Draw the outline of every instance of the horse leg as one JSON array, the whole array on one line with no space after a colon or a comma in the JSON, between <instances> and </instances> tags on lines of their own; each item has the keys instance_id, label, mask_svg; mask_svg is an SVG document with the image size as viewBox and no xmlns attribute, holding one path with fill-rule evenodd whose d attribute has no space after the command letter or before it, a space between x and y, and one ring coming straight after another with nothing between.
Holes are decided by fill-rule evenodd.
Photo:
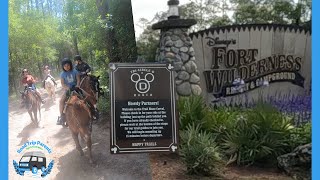
<instances>
[{"instance_id":1,"label":"horse leg","mask_svg":"<svg viewBox=\"0 0 320 180\"><path fill-rule=\"evenodd\" d=\"M75 142L76 146L76 148L79 152L82 157L84 154L81 146L80 145L78 137L78 133L76 133L72 132L72 136Z\"/></svg>"},{"instance_id":2,"label":"horse leg","mask_svg":"<svg viewBox=\"0 0 320 180\"><path fill-rule=\"evenodd\" d=\"M35 106L33 109L34 118L36 126L38 126L38 122L37 111L38 110Z\"/></svg>"},{"instance_id":3,"label":"horse leg","mask_svg":"<svg viewBox=\"0 0 320 180\"><path fill-rule=\"evenodd\" d=\"M32 113L31 109L30 111L29 109L28 112L32 122L34 123L34 119Z\"/></svg>"},{"instance_id":4,"label":"horse leg","mask_svg":"<svg viewBox=\"0 0 320 180\"><path fill-rule=\"evenodd\" d=\"M39 121L41 121L41 106L39 102L37 110L39 111Z\"/></svg>"},{"instance_id":5,"label":"horse leg","mask_svg":"<svg viewBox=\"0 0 320 180\"><path fill-rule=\"evenodd\" d=\"M91 163L93 163L92 156L92 147L91 134L88 134L86 140L87 138L87 144L89 156L89 163L93 164Z\"/></svg>"},{"instance_id":6,"label":"horse leg","mask_svg":"<svg viewBox=\"0 0 320 180\"><path fill-rule=\"evenodd\" d=\"M91 135L89 131L87 131L84 136L85 136L85 138L87 145L88 150L89 162L91 164L93 164L92 155L92 146Z\"/></svg>"},{"instance_id":7,"label":"horse leg","mask_svg":"<svg viewBox=\"0 0 320 180\"><path fill-rule=\"evenodd\" d=\"M56 90L54 86L53 91L54 102L56 99L56 91L55 93Z\"/></svg>"}]
</instances>

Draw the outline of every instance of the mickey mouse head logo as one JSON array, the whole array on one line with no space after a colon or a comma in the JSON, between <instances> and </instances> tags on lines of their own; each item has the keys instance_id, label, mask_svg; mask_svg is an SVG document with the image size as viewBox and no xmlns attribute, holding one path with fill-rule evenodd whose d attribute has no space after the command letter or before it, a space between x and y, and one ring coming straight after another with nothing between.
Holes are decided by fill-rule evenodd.
<instances>
[{"instance_id":1,"label":"mickey mouse head logo","mask_svg":"<svg viewBox=\"0 0 320 180\"><path fill-rule=\"evenodd\" d=\"M131 76L131 81L135 83L135 87L138 92L142 94L147 93L150 89L150 82L153 82L154 78L154 75L151 73L149 73L145 74L144 79L141 79L140 75L137 73L133 73Z\"/></svg>"}]
</instances>

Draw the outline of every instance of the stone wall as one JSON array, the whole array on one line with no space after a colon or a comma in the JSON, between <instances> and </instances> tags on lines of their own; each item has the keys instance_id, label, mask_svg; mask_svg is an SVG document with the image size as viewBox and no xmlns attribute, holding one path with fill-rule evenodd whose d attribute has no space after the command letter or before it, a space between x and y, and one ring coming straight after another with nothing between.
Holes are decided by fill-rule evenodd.
<instances>
[{"instance_id":1,"label":"stone wall","mask_svg":"<svg viewBox=\"0 0 320 180\"><path fill-rule=\"evenodd\" d=\"M202 91L200 87L200 77L198 69L197 71L197 66L195 62L195 52L193 46L192 48L193 43L191 39L188 34L188 28L172 28L174 29L161 30L160 41L160 45L156 53L156 60L159 62L168 62L173 63L175 72L176 71L175 75L176 89L178 95L181 96L200 95Z\"/></svg>"}]
</instances>

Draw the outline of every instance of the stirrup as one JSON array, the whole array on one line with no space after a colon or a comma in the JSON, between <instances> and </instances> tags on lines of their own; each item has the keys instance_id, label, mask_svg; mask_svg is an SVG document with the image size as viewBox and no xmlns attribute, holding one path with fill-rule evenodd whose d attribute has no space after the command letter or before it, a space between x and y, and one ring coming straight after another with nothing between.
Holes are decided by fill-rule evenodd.
<instances>
[{"instance_id":1,"label":"stirrup","mask_svg":"<svg viewBox=\"0 0 320 180\"><path fill-rule=\"evenodd\" d=\"M58 119L56 125L63 125L63 121L61 116L58 116Z\"/></svg>"},{"instance_id":2,"label":"stirrup","mask_svg":"<svg viewBox=\"0 0 320 180\"><path fill-rule=\"evenodd\" d=\"M93 120L98 120L99 118L99 113L98 109L95 109L93 113L93 117L92 115Z\"/></svg>"},{"instance_id":3,"label":"stirrup","mask_svg":"<svg viewBox=\"0 0 320 180\"><path fill-rule=\"evenodd\" d=\"M56 123L56 125L61 125L61 119L59 115Z\"/></svg>"}]
</instances>

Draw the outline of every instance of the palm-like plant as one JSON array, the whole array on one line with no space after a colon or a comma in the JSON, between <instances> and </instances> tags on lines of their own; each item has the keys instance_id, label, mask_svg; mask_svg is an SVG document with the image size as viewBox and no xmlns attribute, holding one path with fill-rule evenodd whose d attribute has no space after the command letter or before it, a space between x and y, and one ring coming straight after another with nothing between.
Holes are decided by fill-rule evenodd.
<instances>
[{"instance_id":1,"label":"palm-like plant","mask_svg":"<svg viewBox=\"0 0 320 180\"><path fill-rule=\"evenodd\" d=\"M290 122L290 120L284 116L269 104L262 103L258 103L253 109L249 109L243 116L238 116L234 123L234 127L228 130L225 134L222 141L223 141L222 146L226 151L226 153L230 158L228 163L233 163L250 165L260 160L263 160L267 158L271 158L275 160L277 156L283 153L287 149L289 145L287 140L290 134L290 131L293 127Z\"/></svg>"},{"instance_id":2,"label":"palm-like plant","mask_svg":"<svg viewBox=\"0 0 320 180\"><path fill-rule=\"evenodd\" d=\"M185 164L186 164L188 173L191 174L211 175L220 176L221 167L223 167L223 162L222 162L218 146L217 145L214 140L215 140L211 134L201 130L200 125L195 125L195 123L187 125L186 130L180 132L181 139L181 143L180 154Z\"/></svg>"},{"instance_id":3,"label":"palm-like plant","mask_svg":"<svg viewBox=\"0 0 320 180\"><path fill-rule=\"evenodd\" d=\"M179 113L180 128L181 130L185 130L188 125L194 123L199 124L203 124L204 119L207 117L208 113L208 108L205 104L203 99L202 96L192 96L188 97L182 97L179 99L178 106L180 114Z\"/></svg>"}]
</instances>

